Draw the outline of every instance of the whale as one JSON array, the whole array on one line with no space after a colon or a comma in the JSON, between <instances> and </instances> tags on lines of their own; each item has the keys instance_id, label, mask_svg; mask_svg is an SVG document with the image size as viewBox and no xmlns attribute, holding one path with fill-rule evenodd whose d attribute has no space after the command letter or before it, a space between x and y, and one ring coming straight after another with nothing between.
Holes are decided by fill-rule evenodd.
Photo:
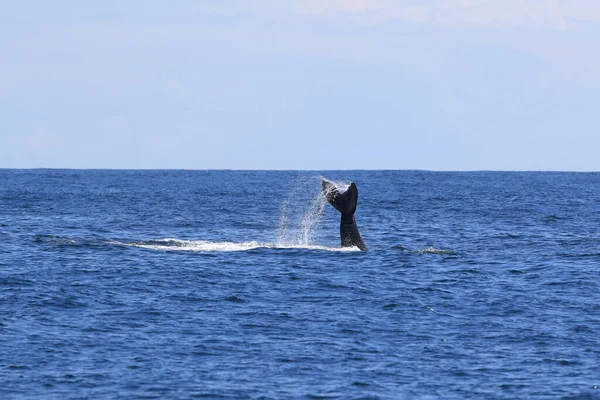
<instances>
[{"instance_id":1,"label":"whale","mask_svg":"<svg viewBox=\"0 0 600 400\"><path fill-rule=\"evenodd\" d=\"M367 247L358 229L354 215L356 211L358 198L358 190L356 185L353 181L345 192L341 193L333 182L323 178L322 183L323 193L328 202L337 210L341 213L340 230L341 247L357 247L362 251L366 251Z\"/></svg>"}]
</instances>

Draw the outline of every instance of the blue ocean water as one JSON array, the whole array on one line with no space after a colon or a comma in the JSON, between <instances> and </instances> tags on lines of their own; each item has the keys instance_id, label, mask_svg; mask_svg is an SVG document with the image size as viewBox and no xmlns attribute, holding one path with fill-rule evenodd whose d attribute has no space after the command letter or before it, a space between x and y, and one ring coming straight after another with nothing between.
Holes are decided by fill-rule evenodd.
<instances>
[{"instance_id":1,"label":"blue ocean water","mask_svg":"<svg viewBox=\"0 0 600 400\"><path fill-rule=\"evenodd\" d=\"M361 171L312 172L0 170L0 397L4 399L187 398L261 399L526 398L600 398L600 174L592 173ZM322 175L343 185L355 181L360 194L356 219L369 251L339 248L339 215L323 198L319 189Z\"/></svg>"}]
</instances>

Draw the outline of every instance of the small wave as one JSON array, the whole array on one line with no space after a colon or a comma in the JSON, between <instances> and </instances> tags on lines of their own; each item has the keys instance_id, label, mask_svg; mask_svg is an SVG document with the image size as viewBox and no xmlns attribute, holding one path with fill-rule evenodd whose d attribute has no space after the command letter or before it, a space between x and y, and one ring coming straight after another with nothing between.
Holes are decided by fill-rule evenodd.
<instances>
[{"instance_id":1,"label":"small wave","mask_svg":"<svg viewBox=\"0 0 600 400\"><path fill-rule=\"evenodd\" d=\"M413 252L420 254L454 254L454 251L446 249L436 249L433 247L428 247L428 248L421 250L416 250Z\"/></svg>"},{"instance_id":2,"label":"small wave","mask_svg":"<svg viewBox=\"0 0 600 400\"><path fill-rule=\"evenodd\" d=\"M421 250L412 250L405 247L401 245L396 246L396 248L405 252L409 252L419 254L449 254L451 255L456 253L452 250L444 249L437 249L433 247L429 247Z\"/></svg>"},{"instance_id":3,"label":"small wave","mask_svg":"<svg viewBox=\"0 0 600 400\"><path fill-rule=\"evenodd\" d=\"M43 244L66 245L73 245L78 243L74 239L67 237L52 235L46 235L40 234L34 236L33 240L37 243Z\"/></svg>"},{"instance_id":4,"label":"small wave","mask_svg":"<svg viewBox=\"0 0 600 400\"><path fill-rule=\"evenodd\" d=\"M345 248L339 247L329 247L316 245L300 244L279 244L265 243L254 241L238 243L234 242L216 242L201 240L185 240L169 238L137 242L117 242L119 241L108 242L108 244L143 248L147 249L163 251L179 251L202 252L226 252L245 251L257 249L296 249L315 250L339 252L346 252L361 251L356 247Z\"/></svg>"}]
</instances>

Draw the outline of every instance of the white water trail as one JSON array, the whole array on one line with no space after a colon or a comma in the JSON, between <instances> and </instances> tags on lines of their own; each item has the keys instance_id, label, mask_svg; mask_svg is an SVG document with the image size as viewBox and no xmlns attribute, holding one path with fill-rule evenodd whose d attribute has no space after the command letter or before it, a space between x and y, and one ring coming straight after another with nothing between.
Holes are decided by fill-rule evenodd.
<instances>
[{"instance_id":1,"label":"white water trail","mask_svg":"<svg viewBox=\"0 0 600 400\"><path fill-rule=\"evenodd\" d=\"M173 238L160 239L136 242L122 242L116 241L108 242L108 244L123 246L134 247L152 250L163 251L209 252L228 252L245 251L257 249L296 249L317 250L338 252L357 251L357 248L340 248L315 245L291 244L283 244L263 243L254 241L238 243L234 242L216 242L201 240L184 240Z\"/></svg>"}]
</instances>

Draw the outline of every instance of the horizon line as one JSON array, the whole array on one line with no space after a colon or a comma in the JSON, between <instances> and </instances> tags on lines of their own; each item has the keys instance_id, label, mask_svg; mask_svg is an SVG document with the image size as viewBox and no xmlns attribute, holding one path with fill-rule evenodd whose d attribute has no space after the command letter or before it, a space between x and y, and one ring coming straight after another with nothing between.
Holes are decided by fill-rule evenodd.
<instances>
[{"instance_id":1,"label":"horizon line","mask_svg":"<svg viewBox=\"0 0 600 400\"><path fill-rule=\"evenodd\" d=\"M63 168L55 167L30 167L28 168L0 167L0 170L10 170L33 171L39 170L72 171L216 171L245 172L336 172L347 171L366 172L373 171L390 172L395 171L418 172L462 173L485 172L502 172L525 173L599 173L600 170L565 170L551 169L547 170L529 169L520 170L486 169L459 170L423 169L415 168L401 169L383 168L379 169L375 168L333 169L276 169L244 168L240 169L234 168L75 168L67 167Z\"/></svg>"}]
</instances>

